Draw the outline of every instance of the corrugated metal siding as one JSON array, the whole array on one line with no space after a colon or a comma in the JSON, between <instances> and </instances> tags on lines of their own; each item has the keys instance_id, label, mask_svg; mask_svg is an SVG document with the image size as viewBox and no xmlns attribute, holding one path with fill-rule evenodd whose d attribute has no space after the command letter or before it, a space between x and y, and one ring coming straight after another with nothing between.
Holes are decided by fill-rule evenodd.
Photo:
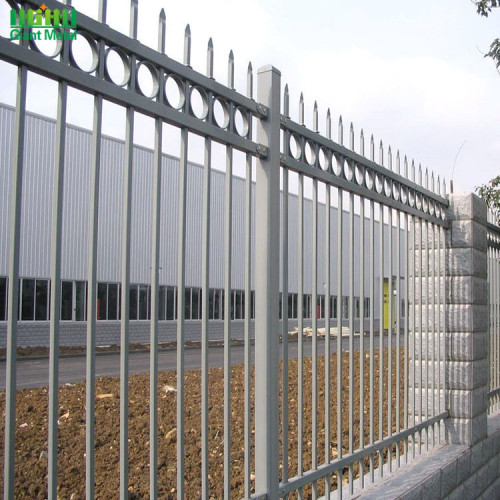
<instances>
[{"instance_id":1,"label":"corrugated metal siding","mask_svg":"<svg viewBox=\"0 0 500 500\"><path fill-rule=\"evenodd\" d=\"M50 272L50 237L52 185L54 155L55 123L51 120L29 114L26 119L26 146L23 192L21 263L20 275L27 277L48 277ZM67 130L65 171L62 258L62 279L86 280L91 146L91 132L70 125ZM124 142L104 136L102 140L99 203L98 263L98 281L120 282L122 200L123 193ZM141 147L134 147L131 237L131 282L150 283L151 267L152 151ZM177 284L178 185L179 160L164 154L162 161L160 236L160 284ZM188 166L186 249L186 286L201 286L202 202L203 168L191 162ZM210 287L221 288L224 284L224 245L225 173L213 168L211 180L210 247ZM15 110L6 106L0 106L0 144L4 153L0 159L1 178L0 191L0 274L7 274L7 254L12 136L12 129ZM232 227L232 288L244 289L244 223L245 180L233 177ZM289 194L289 291L297 292L297 196ZM312 245L312 200L304 199L304 293L311 293ZM318 203L318 294L324 293L325 205ZM331 207L331 282L333 295L336 287L337 210ZM344 212L343 265L343 294L348 295L348 214ZM252 256L255 251L255 185L252 187ZM355 246L355 295L359 295L359 245ZM369 261L365 255L365 293L368 293ZM378 263L378 223L376 223L375 263ZM369 227L365 224L365 242L368 249ZM355 230L359 234L359 219L356 215ZM401 248L403 270L405 254ZM386 275L388 256L386 251ZM396 249L394 244L394 265Z\"/></svg>"}]
</instances>

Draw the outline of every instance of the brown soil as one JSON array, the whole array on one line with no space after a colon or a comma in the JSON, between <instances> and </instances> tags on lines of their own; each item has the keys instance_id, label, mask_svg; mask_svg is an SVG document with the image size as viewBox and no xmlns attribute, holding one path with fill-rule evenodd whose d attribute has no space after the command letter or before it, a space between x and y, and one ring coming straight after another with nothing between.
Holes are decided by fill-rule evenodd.
<instances>
[{"instance_id":1,"label":"brown soil","mask_svg":"<svg viewBox=\"0 0 500 500\"><path fill-rule=\"evenodd\" d=\"M18 391L17 401L16 454L16 499L46 499L47 454L47 408L48 392L47 387ZM59 499L83 499L85 480L85 382L73 385L61 386L59 393L59 464L58 473ZM119 378L99 378L97 382L96 413L96 498L103 499L118 498L119 474ZM129 483L130 499L149 498L149 374L140 374L129 378ZM159 436L158 443L159 465L159 498L176 498L176 442L174 429L176 425L176 392L165 389L176 386L176 372L159 373ZM201 489L201 451L200 430L201 382L200 371L190 371L185 373L185 458L186 498L199 498ZM211 498L223 498L223 458L224 454L223 427L223 369L210 369L209 417L209 475ZM244 497L244 373L242 365L231 369L232 399L231 403L232 415L231 479L233 499ZM297 474L297 417L298 365L296 359L289 362L289 394L288 398L289 418L289 478ZM310 469L312 453L312 364L310 358L304 360L303 440L304 470ZM319 465L323 462L325 451L324 418L324 357L318 357L317 445ZM347 453L349 433L349 353L343 353L342 397L343 417L342 447ZM330 359L331 381L331 435L330 448L333 460L337 452L336 354ZM358 448L360 440L359 417L359 351L355 355L355 368L354 449ZM369 358L365 354L365 394L364 403L365 425L365 444L369 437ZM375 384L374 389L375 439L378 439L378 390L378 350L375 354ZM395 350L393 350L393 375L392 428L396 426L396 410L395 406L396 378ZM387 415L387 365L388 349L384 354L384 415ZM0 449L4 449L3 417L0 421ZM401 355L400 374L401 396L403 392L403 356ZM4 391L0 395L0 406L4 415L5 395ZM319 481L317 493L322 494L324 490L324 481ZM401 399L401 422L403 422L403 396ZM336 476L331 477L332 487L336 487ZM310 487L305 490L305 498L310 498ZM387 431L386 416L384 422L384 435ZM3 453L0 459L0 466L3 471ZM355 475L360 467L357 463L354 468ZM252 445L252 472L254 470ZM2 489L3 474L0 483Z\"/></svg>"}]
</instances>

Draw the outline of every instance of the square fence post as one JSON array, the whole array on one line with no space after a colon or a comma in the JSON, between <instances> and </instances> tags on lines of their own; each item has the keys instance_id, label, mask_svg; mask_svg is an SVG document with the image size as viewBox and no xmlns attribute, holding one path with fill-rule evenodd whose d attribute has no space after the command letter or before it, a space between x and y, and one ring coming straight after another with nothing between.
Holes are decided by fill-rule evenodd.
<instances>
[{"instance_id":1,"label":"square fence post","mask_svg":"<svg viewBox=\"0 0 500 500\"><path fill-rule=\"evenodd\" d=\"M447 294L446 299L446 365L445 376L447 392L447 406L451 417L445 421L446 439L448 443L472 446L487 435L488 341L489 316L488 305L487 260L487 208L485 202L472 193L451 195L447 218L451 222L446 237Z\"/></svg>"},{"instance_id":2,"label":"square fence post","mask_svg":"<svg viewBox=\"0 0 500 500\"><path fill-rule=\"evenodd\" d=\"M279 331L278 308L279 289L280 167L280 72L271 66L258 69L258 102L268 108L267 119L257 119L257 143L267 147L267 157L259 157L256 162L256 177L255 274L256 304L255 335L255 446L256 494L266 494L268 500L278 499L279 477L279 426L278 411L279 389Z\"/></svg>"}]
</instances>

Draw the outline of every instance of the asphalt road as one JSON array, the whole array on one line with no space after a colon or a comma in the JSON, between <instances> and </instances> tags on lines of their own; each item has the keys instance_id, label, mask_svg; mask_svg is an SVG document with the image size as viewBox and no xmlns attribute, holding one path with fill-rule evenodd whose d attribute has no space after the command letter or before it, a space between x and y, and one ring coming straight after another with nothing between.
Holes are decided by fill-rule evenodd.
<instances>
[{"instance_id":1,"label":"asphalt road","mask_svg":"<svg viewBox=\"0 0 500 500\"><path fill-rule=\"evenodd\" d=\"M21 389L48 385L49 373L49 362L48 358L38 359L21 359L17 360L17 388ZM59 361L59 384L74 383L85 380L86 366L85 356L75 356L61 357ZM113 377L119 376L120 370L120 357L118 353L103 353L96 356L96 377L108 376ZM143 373L149 371L149 352L133 352L129 353L129 374ZM161 350L159 354L158 366L160 371L176 371L176 350ZM201 348L185 348L185 370L200 370L201 362ZM224 361L224 350L222 346L210 346L209 351L209 367L223 367ZM244 357L244 346L232 346L231 351L231 363L235 365L242 364ZM0 364L0 390L5 389L5 372L6 364L3 360ZM289 359L297 358L298 342L289 342ZM312 340L305 338L304 343L304 356L311 356L312 350ZM318 339L318 352L321 356L324 352L324 339ZM348 350L349 344L349 337L342 337L342 350ZM337 339L332 337L331 346L331 352L336 352ZM359 350L359 337L355 337L354 349ZM251 359L254 364L254 347L251 346ZM365 348L368 347L369 338L365 335ZM384 345L388 345L388 336L385 334ZM375 344L377 349L379 340L376 335ZM404 336L400 336L400 341L402 346ZM395 346L395 335L391 345Z\"/></svg>"}]
</instances>

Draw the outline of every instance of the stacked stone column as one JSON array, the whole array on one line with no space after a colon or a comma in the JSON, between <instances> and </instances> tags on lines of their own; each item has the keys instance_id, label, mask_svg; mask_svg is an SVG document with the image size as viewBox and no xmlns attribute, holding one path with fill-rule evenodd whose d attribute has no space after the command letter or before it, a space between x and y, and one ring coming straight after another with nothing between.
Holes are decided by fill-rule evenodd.
<instances>
[{"instance_id":1,"label":"stacked stone column","mask_svg":"<svg viewBox=\"0 0 500 500\"><path fill-rule=\"evenodd\" d=\"M450 196L450 205L447 215L450 225L447 235L447 295L446 318L447 331L446 338L446 372L447 404L450 414L445 424L447 442L451 444L473 445L487 436L488 336L489 319L488 304L487 261L487 232L486 228L487 208L485 202L472 194L458 194Z\"/></svg>"}]
</instances>

